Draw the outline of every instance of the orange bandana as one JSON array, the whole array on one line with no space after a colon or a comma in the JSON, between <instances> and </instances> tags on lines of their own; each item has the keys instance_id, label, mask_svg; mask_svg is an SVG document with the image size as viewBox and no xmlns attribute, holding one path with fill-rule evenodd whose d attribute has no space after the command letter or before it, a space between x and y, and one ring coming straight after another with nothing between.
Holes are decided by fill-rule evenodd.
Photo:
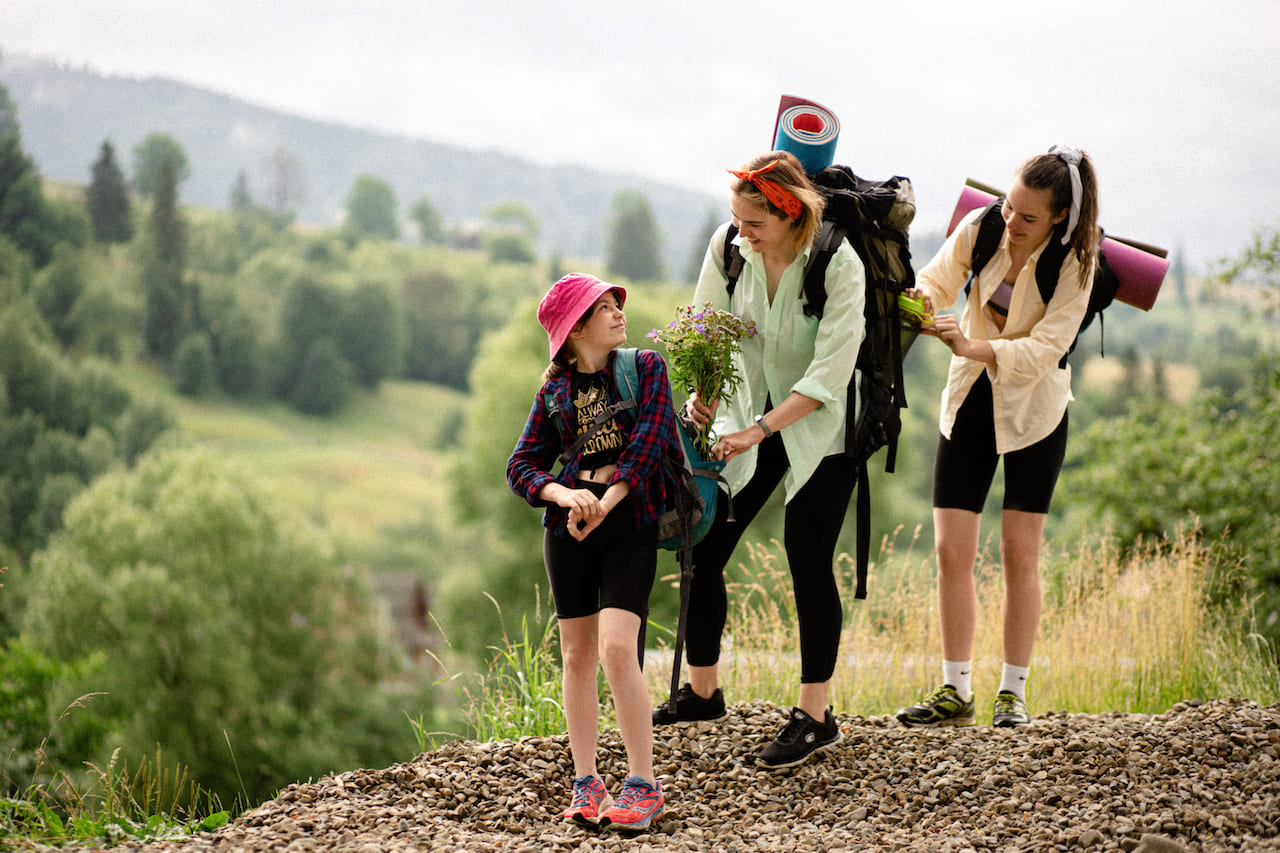
<instances>
[{"instance_id":1,"label":"orange bandana","mask_svg":"<svg viewBox=\"0 0 1280 853\"><path fill-rule=\"evenodd\" d=\"M767 165L755 170L726 170L731 174L738 178L749 182L759 189L769 202L781 210L792 220L798 220L804 212L804 205L796 196L776 182L762 178L762 175L771 171L779 164L780 160L774 160Z\"/></svg>"}]
</instances>

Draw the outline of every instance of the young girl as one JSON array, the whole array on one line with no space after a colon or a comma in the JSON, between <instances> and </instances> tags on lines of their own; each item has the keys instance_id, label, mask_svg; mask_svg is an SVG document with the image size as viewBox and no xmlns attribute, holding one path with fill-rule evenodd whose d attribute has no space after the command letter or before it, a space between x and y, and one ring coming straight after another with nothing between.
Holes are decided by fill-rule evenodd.
<instances>
[{"instance_id":1,"label":"young girl","mask_svg":"<svg viewBox=\"0 0 1280 853\"><path fill-rule=\"evenodd\" d=\"M646 828L663 813L664 797L654 774L648 694L637 652L656 571L657 519L665 504L666 488L661 460L675 434L676 420L663 358L653 351L637 352L636 406L601 419L596 416L620 399L614 376L615 348L625 342L624 289L578 272L564 277L549 290L538 308L538 317L549 338L552 361L506 470L510 488L534 506L545 506L544 559L558 619L563 660L564 705L575 772L572 801L563 816L579 824L630 830ZM596 769L598 716L597 667L602 665L612 692L630 772L614 805ZM603 423L556 476L551 472L561 454L598 421Z\"/></svg>"},{"instance_id":2,"label":"young girl","mask_svg":"<svg viewBox=\"0 0 1280 853\"><path fill-rule=\"evenodd\" d=\"M1002 211L1006 226L998 251L970 287L961 318L941 313L924 332L938 337L954 352L944 393L933 487L933 514L937 552L943 683L921 702L898 711L898 721L915 726L974 724L970 671L977 610L973 569L978 549L981 514L997 463L1003 455L1005 480L1000 551L1005 590L1003 616L1004 673L993 706L993 725L1010 728L1030 723L1024 691L1040 610L1039 553L1050 502L1066 451L1071 370L1063 359L1075 337L1089 300L1099 236L1097 183L1091 159L1075 148L1058 147L1028 160L1017 170ZM953 305L961 295L969 275L980 210L968 215L917 278L928 311ZM1054 243L1067 249L1052 295L1046 305L1039 292L1035 271Z\"/></svg>"}]
</instances>

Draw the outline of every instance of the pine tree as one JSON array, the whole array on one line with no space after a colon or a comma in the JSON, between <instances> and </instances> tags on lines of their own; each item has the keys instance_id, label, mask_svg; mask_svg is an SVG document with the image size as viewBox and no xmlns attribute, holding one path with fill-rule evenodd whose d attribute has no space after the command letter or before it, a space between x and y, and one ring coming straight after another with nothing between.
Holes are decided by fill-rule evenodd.
<instances>
[{"instance_id":1,"label":"pine tree","mask_svg":"<svg viewBox=\"0 0 1280 853\"><path fill-rule=\"evenodd\" d=\"M187 332L190 305L184 284L185 246L185 228L177 207L176 172L172 163L165 161L161 166L154 195L149 223L150 249L144 269L145 304L144 335L147 351L154 356L165 359L173 355L179 342Z\"/></svg>"},{"instance_id":2,"label":"pine tree","mask_svg":"<svg viewBox=\"0 0 1280 853\"><path fill-rule=\"evenodd\" d=\"M608 246L608 273L612 276L620 276L636 281L659 281L663 275L660 253L660 241L656 219L646 197L637 191L621 191L614 196L611 205Z\"/></svg>"},{"instance_id":3,"label":"pine tree","mask_svg":"<svg viewBox=\"0 0 1280 853\"><path fill-rule=\"evenodd\" d=\"M131 206L125 176L116 161L114 149L109 140L104 140L98 160L91 167L91 181L87 194L87 204L95 239L103 243L127 243L133 237L133 226L131 218Z\"/></svg>"}]
</instances>

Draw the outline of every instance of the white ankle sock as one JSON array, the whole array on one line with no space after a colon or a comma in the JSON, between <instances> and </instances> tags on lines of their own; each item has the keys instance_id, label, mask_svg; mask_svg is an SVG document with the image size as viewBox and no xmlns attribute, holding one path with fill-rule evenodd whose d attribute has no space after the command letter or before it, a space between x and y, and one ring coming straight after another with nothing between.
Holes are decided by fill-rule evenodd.
<instances>
[{"instance_id":1,"label":"white ankle sock","mask_svg":"<svg viewBox=\"0 0 1280 853\"><path fill-rule=\"evenodd\" d=\"M1011 692L1025 700L1025 686L1029 671L1029 667L1022 667L1004 663L1002 671L1002 678L999 690Z\"/></svg>"},{"instance_id":2,"label":"white ankle sock","mask_svg":"<svg viewBox=\"0 0 1280 853\"><path fill-rule=\"evenodd\" d=\"M971 661L954 661L942 660L943 683L948 684L955 688L961 699L968 701L971 697L971 679L972 665Z\"/></svg>"}]
</instances>

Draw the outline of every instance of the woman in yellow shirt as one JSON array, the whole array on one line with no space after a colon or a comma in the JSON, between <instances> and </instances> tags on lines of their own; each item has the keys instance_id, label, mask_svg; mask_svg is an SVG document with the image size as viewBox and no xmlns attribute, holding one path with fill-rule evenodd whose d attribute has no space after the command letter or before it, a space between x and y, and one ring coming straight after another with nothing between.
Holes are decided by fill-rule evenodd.
<instances>
[{"instance_id":1,"label":"woman in yellow shirt","mask_svg":"<svg viewBox=\"0 0 1280 853\"><path fill-rule=\"evenodd\" d=\"M1004 667L992 714L995 726L1012 727L1029 723L1024 691L1040 610L1039 558L1044 525L1066 448L1071 370L1065 359L1088 305L1099 235L1097 181L1091 159L1077 149L1058 146L1028 160L1016 172L1002 210L1005 227L998 250L969 287L972 253L982 209L969 214L917 278L918 292L926 297L926 311L949 308L967 291L962 315L938 314L926 332L941 339L953 352L941 407L940 434L934 472L933 511L938 567L938 597L941 626L943 683L920 703L899 710L897 720L912 726L973 725L975 708L969 679L977 610L973 569L978 550L981 514L997 463L1003 456L1005 480L1000 547L1005 588L1003 618ZM1054 242L1067 248L1052 295L1046 304L1036 283L1036 268Z\"/></svg>"}]
</instances>

